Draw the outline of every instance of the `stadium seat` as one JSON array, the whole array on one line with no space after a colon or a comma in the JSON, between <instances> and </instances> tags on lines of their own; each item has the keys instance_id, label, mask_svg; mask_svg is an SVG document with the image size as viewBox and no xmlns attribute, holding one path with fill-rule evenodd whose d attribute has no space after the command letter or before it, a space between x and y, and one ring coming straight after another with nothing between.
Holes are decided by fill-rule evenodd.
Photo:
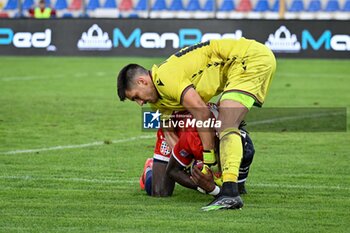
<instances>
[{"instance_id":1,"label":"stadium seat","mask_svg":"<svg viewBox=\"0 0 350 233\"><path fill-rule=\"evenodd\" d=\"M264 12L269 11L269 5L268 0L259 0L256 5L254 9L254 11L259 12Z\"/></svg>"},{"instance_id":2,"label":"stadium seat","mask_svg":"<svg viewBox=\"0 0 350 233\"><path fill-rule=\"evenodd\" d=\"M137 11L143 11L147 10L147 6L148 0L139 0L135 8L133 8Z\"/></svg>"},{"instance_id":3,"label":"stadium seat","mask_svg":"<svg viewBox=\"0 0 350 233\"><path fill-rule=\"evenodd\" d=\"M16 0L8 0L6 6L5 5L4 10L14 10L18 8L18 1Z\"/></svg>"},{"instance_id":4,"label":"stadium seat","mask_svg":"<svg viewBox=\"0 0 350 233\"><path fill-rule=\"evenodd\" d=\"M133 4L132 0L123 0L120 2L119 9L119 10L124 11L129 11L133 9Z\"/></svg>"},{"instance_id":5,"label":"stadium seat","mask_svg":"<svg viewBox=\"0 0 350 233\"><path fill-rule=\"evenodd\" d=\"M218 10L218 11L222 11L227 12L234 11L235 7L233 0L223 0L222 4L221 5Z\"/></svg>"},{"instance_id":6,"label":"stadium seat","mask_svg":"<svg viewBox=\"0 0 350 233\"><path fill-rule=\"evenodd\" d=\"M207 0L204 5L203 10L208 12L212 12L214 9L214 4L215 4L214 0Z\"/></svg>"},{"instance_id":7,"label":"stadium seat","mask_svg":"<svg viewBox=\"0 0 350 233\"><path fill-rule=\"evenodd\" d=\"M344 5L343 10L343 11L348 12L350 12L350 0L347 0Z\"/></svg>"},{"instance_id":8,"label":"stadium seat","mask_svg":"<svg viewBox=\"0 0 350 233\"><path fill-rule=\"evenodd\" d=\"M321 3L321 1L319 0L311 0L307 9L308 12L318 12L322 10Z\"/></svg>"},{"instance_id":9,"label":"stadium seat","mask_svg":"<svg viewBox=\"0 0 350 233\"><path fill-rule=\"evenodd\" d=\"M156 0L153 6L152 5L152 10L157 11L167 10L167 8L165 0Z\"/></svg>"},{"instance_id":10,"label":"stadium seat","mask_svg":"<svg viewBox=\"0 0 350 233\"><path fill-rule=\"evenodd\" d=\"M73 17L72 13L67 12L63 14L62 17L63 18L73 18Z\"/></svg>"},{"instance_id":11,"label":"stadium seat","mask_svg":"<svg viewBox=\"0 0 350 233\"><path fill-rule=\"evenodd\" d=\"M54 7L56 10L62 10L67 9L68 5L67 7L67 1L65 0L57 0Z\"/></svg>"},{"instance_id":12,"label":"stadium seat","mask_svg":"<svg viewBox=\"0 0 350 233\"><path fill-rule=\"evenodd\" d=\"M114 9L117 8L117 5L115 0L106 0L103 6L105 8L110 8Z\"/></svg>"},{"instance_id":13,"label":"stadium seat","mask_svg":"<svg viewBox=\"0 0 350 233\"><path fill-rule=\"evenodd\" d=\"M280 2L280 0L276 0L273 5L271 10L274 12L279 12Z\"/></svg>"},{"instance_id":14,"label":"stadium seat","mask_svg":"<svg viewBox=\"0 0 350 233\"><path fill-rule=\"evenodd\" d=\"M88 5L87 3L87 8L85 9L90 10L95 10L96 8L100 8L100 5L99 0L89 0Z\"/></svg>"},{"instance_id":15,"label":"stadium seat","mask_svg":"<svg viewBox=\"0 0 350 233\"><path fill-rule=\"evenodd\" d=\"M183 11L184 9L183 5L182 0L173 0L170 5L169 8L170 11Z\"/></svg>"},{"instance_id":16,"label":"stadium seat","mask_svg":"<svg viewBox=\"0 0 350 233\"><path fill-rule=\"evenodd\" d=\"M303 0L293 0L290 7L289 7L288 11L291 12L299 12L304 11L304 4Z\"/></svg>"},{"instance_id":17,"label":"stadium seat","mask_svg":"<svg viewBox=\"0 0 350 233\"><path fill-rule=\"evenodd\" d=\"M78 10L82 9L82 0L72 0L72 1L68 9L71 10Z\"/></svg>"},{"instance_id":18,"label":"stadium seat","mask_svg":"<svg viewBox=\"0 0 350 233\"><path fill-rule=\"evenodd\" d=\"M239 11L243 12L247 12L252 10L252 5L250 0L242 0L238 3L240 4L238 5L236 10Z\"/></svg>"},{"instance_id":19,"label":"stadium seat","mask_svg":"<svg viewBox=\"0 0 350 233\"><path fill-rule=\"evenodd\" d=\"M27 10L33 7L34 5L34 1L32 0L24 0L22 7L23 10Z\"/></svg>"},{"instance_id":20,"label":"stadium seat","mask_svg":"<svg viewBox=\"0 0 350 233\"><path fill-rule=\"evenodd\" d=\"M132 19L136 19L141 17L136 13L130 13L128 18Z\"/></svg>"},{"instance_id":21,"label":"stadium seat","mask_svg":"<svg viewBox=\"0 0 350 233\"><path fill-rule=\"evenodd\" d=\"M340 8L338 0L329 0L326 5L325 9L323 9L327 12L331 12L340 11Z\"/></svg>"},{"instance_id":22,"label":"stadium seat","mask_svg":"<svg viewBox=\"0 0 350 233\"><path fill-rule=\"evenodd\" d=\"M201 10L201 6L200 5L199 0L190 0L186 8L187 11L199 11Z\"/></svg>"}]
</instances>

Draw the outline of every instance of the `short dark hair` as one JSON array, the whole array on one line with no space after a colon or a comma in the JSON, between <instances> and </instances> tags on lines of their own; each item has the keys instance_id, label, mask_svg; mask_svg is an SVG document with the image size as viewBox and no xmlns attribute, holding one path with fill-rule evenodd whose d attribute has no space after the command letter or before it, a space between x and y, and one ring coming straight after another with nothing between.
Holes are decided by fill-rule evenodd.
<instances>
[{"instance_id":1,"label":"short dark hair","mask_svg":"<svg viewBox=\"0 0 350 233\"><path fill-rule=\"evenodd\" d=\"M117 90L120 101L125 101L126 97L125 91L129 89L131 87L132 81L136 76L140 75L144 75L148 74L148 71L143 67L137 64L129 64L124 67L121 70L118 75L117 82Z\"/></svg>"}]
</instances>

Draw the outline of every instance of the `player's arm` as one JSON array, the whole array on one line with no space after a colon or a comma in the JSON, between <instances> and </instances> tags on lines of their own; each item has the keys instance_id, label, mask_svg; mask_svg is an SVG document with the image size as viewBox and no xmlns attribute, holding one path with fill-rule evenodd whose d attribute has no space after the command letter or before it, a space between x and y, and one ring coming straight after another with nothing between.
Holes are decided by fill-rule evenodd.
<instances>
[{"instance_id":1,"label":"player's arm","mask_svg":"<svg viewBox=\"0 0 350 233\"><path fill-rule=\"evenodd\" d=\"M202 169L200 169L196 166L194 166L192 170L192 174L191 178L194 183L197 184L198 187L200 187L208 193L212 195L216 195L219 194L220 190L220 188L216 185L213 176L214 178L212 171L207 167L203 168L205 169L205 173L203 173Z\"/></svg>"},{"instance_id":2,"label":"player's arm","mask_svg":"<svg viewBox=\"0 0 350 233\"><path fill-rule=\"evenodd\" d=\"M172 156L171 156L168 164L166 172L168 176L172 178L174 181L187 188L193 189L197 189L198 185L190 178L189 174L186 173L183 166Z\"/></svg>"},{"instance_id":3,"label":"player's arm","mask_svg":"<svg viewBox=\"0 0 350 233\"><path fill-rule=\"evenodd\" d=\"M174 147L178 141L178 137L176 132L174 128L173 129L172 124L168 124L168 121L172 120L170 119L163 119L161 120L166 121L166 125L168 125L168 127L166 128L162 128L162 130L163 134L166 139L167 144L171 147L169 148L174 148ZM171 110L167 110L161 109L162 114L165 115L172 115L173 111Z\"/></svg>"},{"instance_id":4,"label":"player's arm","mask_svg":"<svg viewBox=\"0 0 350 233\"><path fill-rule=\"evenodd\" d=\"M175 129L164 129L163 127L162 131L163 130L164 137L165 137L167 142L170 147L170 148L174 148L176 144L177 143L179 138L178 137L174 130Z\"/></svg>"},{"instance_id":5,"label":"player's arm","mask_svg":"<svg viewBox=\"0 0 350 233\"><path fill-rule=\"evenodd\" d=\"M193 176L192 176L185 171L183 166L172 156L171 155L167 168L167 172L168 176L181 185L187 188L197 190L203 193L207 193L213 195L217 195L220 190L221 189L217 186L216 186L213 179L213 175L210 171L206 174L204 174L200 171L198 167L194 166L193 170L194 170Z\"/></svg>"},{"instance_id":6,"label":"player's arm","mask_svg":"<svg viewBox=\"0 0 350 233\"><path fill-rule=\"evenodd\" d=\"M210 110L208 108L197 92L195 90L192 86L183 92L182 96L182 100L181 104L188 110L189 110L194 117L195 119L199 120L204 121L210 118L211 116ZM208 130L197 129L202 142L204 150L210 150L214 148L214 129Z\"/></svg>"},{"instance_id":7,"label":"player's arm","mask_svg":"<svg viewBox=\"0 0 350 233\"><path fill-rule=\"evenodd\" d=\"M187 110L191 112L195 119L203 121L207 120L211 117L211 113L207 106L199 95L192 86L184 90L182 94L181 103ZM198 132L201 139L204 151L203 155L205 164L213 164L216 162L214 152L214 148L215 140L214 142L215 131L211 128L207 129L203 129L197 128Z\"/></svg>"}]
</instances>

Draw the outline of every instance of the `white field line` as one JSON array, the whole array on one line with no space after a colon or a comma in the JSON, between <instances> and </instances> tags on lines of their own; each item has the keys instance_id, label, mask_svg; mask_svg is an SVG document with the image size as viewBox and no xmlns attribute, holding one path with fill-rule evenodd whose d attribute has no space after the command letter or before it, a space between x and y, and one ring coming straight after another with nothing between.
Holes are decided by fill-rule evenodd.
<instances>
[{"instance_id":1,"label":"white field line","mask_svg":"<svg viewBox=\"0 0 350 233\"><path fill-rule=\"evenodd\" d=\"M72 76L77 77L81 77L88 76L88 73L76 73Z\"/></svg>"},{"instance_id":2,"label":"white field line","mask_svg":"<svg viewBox=\"0 0 350 233\"><path fill-rule=\"evenodd\" d=\"M8 77L0 78L1 81L25 81L30 80L41 79L44 77L32 76L24 76L22 77Z\"/></svg>"},{"instance_id":3,"label":"white field line","mask_svg":"<svg viewBox=\"0 0 350 233\"><path fill-rule=\"evenodd\" d=\"M39 76L41 75L33 76L23 76L5 77L0 77L0 81L6 81L4 82L15 81L26 81L42 79L59 78L61 78L71 76L79 78L80 77L84 77L89 75L89 74L89 73L79 72L77 72L72 75L56 74L52 74L49 76ZM97 72L94 74L95 73L90 74L90 75L103 76L105 76L109 74L105 72Z\"/></svg>"},{"instance_id":4,"label":"white field line","mask_svg":"<svg viewBox=\"0 0 350 233\"><path fill-rule=\"evenodd\" d=\"M138 184L138 179L133 178L129 180L123 180L117 179L113 180L107 179L98 179L76 178L66 178L44 177L21 176L20 176L0 176L0 180L11 180L34 181L39 181L58 182L63 181L67 182L88 183L111 184ZM350 190L350 187L338 186L332 186L310 185L297 185L281 183L282 184L270 183L256 183L254 184L249 184L249 186L254 187L278 188L297 189L313 189L336 190Z\"/></svg>"},{"instance_id":5,"label":"white field line","mask_svg":"<svg viewBox=\"0 0 350 233\"><path fill-rule=\"evenodd\" d=\"M39 76L41 75L33 76L24 76L8 77L0 77L0 81L24 81L31 80L44 79L57 78L61 78L65 76L62 74L52 74L49 76Z\"/></svg>"},{"instance_id":6,"label":"white field line","mask_svg":"<svg viewBox=\"0 0 350 233\"><path fill-rule=\"evenodd\" d=\"M81 148L97 146L105 145L106 143L102 141L97 141L91 143L81 144L71 145L59 146L44 148L33 149L19 150L10 151L4 152L0 152L0 154L10 155L12 154L31 153L46 151L60 150L65 149L70 149ZM133 141L141 139L147 139L156 137L153 135L142 135L140 136L139 136L127 138L116 140L112 140L111 142L112 144L116 144L126 142Z\"/></svg>"},{"instance_id":7,"label":"white field line","mask_svg":"<svg viewBox=\"0 0 350 233\"><path fill-rule=\"evenodd\" d=\"M121 180L97 179L77 178L68 178L42 177L22 176L0 176L0 179L5 180L16 180L35 181L46 181L50 182L55 181L77 182L82 183L92 183L111 184L127 184L138 183L138 179L125 180Z\"/></svg>"},{"instance_id":8,"label":"white field line","mask_svg":"<svg viewBox=\"0 0 350 233\"><path fill-rule=\"evenodd\" d=\"M71 145L59 146L44 148L33 149L17 150L4 152L0 152L0 154L11 155L11 154L32 153L46 151L58 150L67 149L83 148L87 147L98 146L104 145L105 143L101 141L96 141L98 142L94 142L85 144ZM312 118L316 118L320 117L329 116L341 115L343 113L321 113L319 114L313 114L305 116L295 116L276 118L259 121L254 121L249 123L249 125L254 125L267 124L284 121L293 120ZM147 136L140 136L122 139L110 141L114 144L137 140L139 139L143 139L154 138L154 136L149 135Z\"/></svg>"}]
</instances>

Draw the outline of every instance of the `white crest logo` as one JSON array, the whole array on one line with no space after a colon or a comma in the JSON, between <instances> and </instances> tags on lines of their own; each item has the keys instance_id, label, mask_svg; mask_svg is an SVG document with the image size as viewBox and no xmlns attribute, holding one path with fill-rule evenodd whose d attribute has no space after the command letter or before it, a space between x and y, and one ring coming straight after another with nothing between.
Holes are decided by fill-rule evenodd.
<instances>
[{"instance_id":1,"label":"white crest logo","mask_svg":"<svg viewBox=\"0 0 350 233\"><path fill-rule=\"evenodd\" d=\"M84 32L82 35L80 40L79 40L77 45L80 50L110 50L112 47L112 41L110 40L107 32L103 32L101 28L96 24L93 25L93 26L88 29L88 32Z\"/></svg>"},{"instance_id":2,"label":"white crest logo","mask_svg":"<svg viewBox=\"0 0 350 233\"><path fill-rule=\"evenodd\" d=\"M269 40L265 42L265 45L269 47L272 50L276 52L281 52L296 53L300 51L301 50L301 46L297 39L296 35L295 34L291 34L289 30L284 26L281 26L274 34L270 34L268 39Z\"/></svg>"}]
</instances>

